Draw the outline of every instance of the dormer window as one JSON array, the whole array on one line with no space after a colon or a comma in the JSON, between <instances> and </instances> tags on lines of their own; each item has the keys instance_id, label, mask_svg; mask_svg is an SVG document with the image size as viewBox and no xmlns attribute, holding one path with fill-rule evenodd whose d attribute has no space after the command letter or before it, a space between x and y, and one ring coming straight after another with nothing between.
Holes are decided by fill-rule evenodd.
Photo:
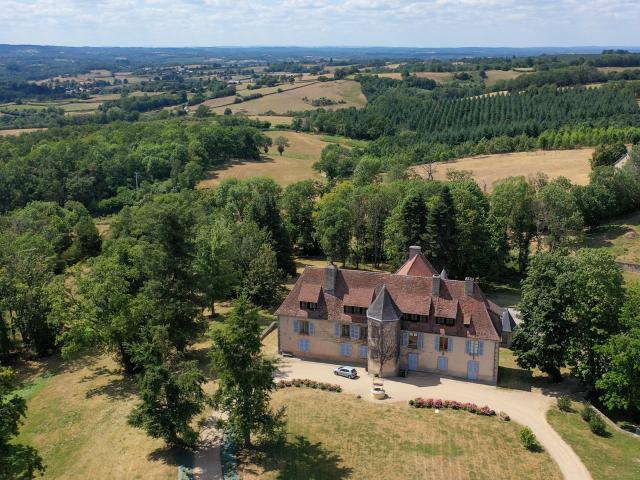
<instances>
[{"instance_id":1,"label":"dormer window","mask_svg":"<svg viewBox=\"0 0 640 480\"><path fill-rule=\"evenodd\" d=\"M417 322L426 322L428 321L428 317L427 315L423 315L410 313L403 313L402 318L402 320L406 321Z\"/></svg>"},{"instance_id":2,"label":"dormer window","mask_svg":"<svg viewBox=\"0 0 640 480\"><path fill-rule=\"evenodd\" d=\"M345 305L343 309L344 313L347 314L351 314L366 315L367 313L367 309L366 307L362 307Z\"/></svg>"},{"instance_id":3,"label":"dormer window","mask_svg":"<svg viewBox=\"0 0 640 480\"><path fill-rule=\"evenodd\" d=\"M452 326L456 323L454 318L442 317L436 317L436 321L435 319L436 324L441 325Z\"/></svg>"},{"instance_id":4,"label":"dormer window","mask_svg":"<svg viewBox=\"0 0 640 480\"><path fill-rule=\"evenodd\" d=\"M300 304L300 309L314 311L318 309L318 303L314 302L305 302L301 301Z\"/></svg>"}]
</instances>

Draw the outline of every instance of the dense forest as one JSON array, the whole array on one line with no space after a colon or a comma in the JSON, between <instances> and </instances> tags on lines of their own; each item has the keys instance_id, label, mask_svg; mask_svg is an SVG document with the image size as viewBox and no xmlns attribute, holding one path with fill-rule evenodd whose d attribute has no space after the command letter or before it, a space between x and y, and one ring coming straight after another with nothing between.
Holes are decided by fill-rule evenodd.
<instances>
[{"instance_id":1,"label":"dense forest","mask_svg":"<svg viewBox=\"0 0 640 480\"><path fill-rule=\"evenodd\" d=\"M115 123L105 126L92 125L55 129L17 137L4 137L0 139L0 211L5 212L25 205L34 200L53 201L62 204L70 200L79 201L93 212L114 212L146 192L160 192L192 187L211 166L222 164L232 158L259 158L259 153L267 138L252 127L191 124L169 120L153 122Z\"/></svg>"}]
</instances>

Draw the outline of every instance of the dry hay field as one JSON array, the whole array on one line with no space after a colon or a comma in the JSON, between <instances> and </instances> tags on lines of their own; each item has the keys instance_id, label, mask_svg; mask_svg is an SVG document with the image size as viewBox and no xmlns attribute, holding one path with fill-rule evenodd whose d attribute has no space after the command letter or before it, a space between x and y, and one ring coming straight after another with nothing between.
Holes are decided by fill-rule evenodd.
<instances>
[{"instance_id":1,"label":"dry hay field","mask_svg":"<svg viewBox=\"0 0 640 480\"><path fill-rule=\"evenodd\" d=\"M279 125L285 125L289 126L294 118L290 116L263 115L254 115L249 117L251 119L270 122L272 127Z\"/></svg>"},{"instance_id":2,"label":"dry hay field","mask_svg":"<svg viewBox=\"0 0 640 480\"><path fill-rule=\"evenodd\" d=\"M518 438L519 425L513 422L505 422L495 417L485 417L455 410L413 409L404 402L377 404L351 395L308 388L286 388L272 393L273 409L286 408L287 441L280 445L266 445L240 454L240 475L243 480L266 479L306 480L311 479L348 479L358 480L381 479L444 479L473 480L514 478L514 471L518 472L517 479L562 479L559 468L546 452L532 453L523 448Z\"/></svg>"},{"instance_id":3,"label":"dry hay field","mask_svg":"<svg viewBox=\"0 0 640 480\"><path fill-rule=\"evenodd\" d=\"M539 172L543 172L551 178L562 176L566 177L576 184L585 185L589 182L590 166L589 160L593 152L592 148L583 148L585 149L537 151L477 156L448 162L439 162L435 164L435 171L434 178L439 179L446 179L447 170L471 170L480 187L489 191L497 180L512 176L532 176ZM411 169L423 178L426 174L424 167L416 166Z\"/></svg>"},{"instance_id":4,"label":"dry hay field","mask_svg":"<svg viewBox=\"0 0 640 480\"><path fill-rule=\"evenodd\" d=\"M229 105L232 111L252 115L259 115L270 111L285 114L290 111L296 111L311 110L317 108L302 99L306 97L309 101L323 97L337 101L344 100L346 104L333 105L325 108L329 109L336 108L359 107L364 105L366 101L358 82L347 80L340 80L329 82L319 82L273 94L238 104ZM213 110L219 114L223 114L225 107L219 106Z\"/></svg>"},{"instance_id":5,"label":"dry hay field","mask_svg":"<svg viewBox=\"0 0 640 480\"><path fill-rule=\"evenodd\" d=\"M485 81L486 85L493 85L501 80L505 80L505 81L514 79L526 73L526 72L511 70L507 71L499 70L486 70L487 78Z\"/></svg>"},{"instance_id":6,"label":"dry hay field","mask_svg":"<svg viewBox=\"0 0 640 480\"><path fill-rule=\"evenodd\" d=\"M311 179L322 179L321 175L312 169L313 163L319 159L322 149L331 143L322 140L321 136L289 131L271 131L266 133L273 139L279 136L287 137L290 144L282 156L279 155L275 146L271 147L269 154L259 161L238 161L212 172L209 177L198 184L197 188L211 188L228 178L246 179L257 176L267 176L272 178L283 187L302 180Z\"/></svg>"},{"instance_id":7,"label":"dry hay field","mask_svg":"<svg viewBox=\"0 0 640 480\"><path fill-rule=\"evenodd\" d=\"M21 129L10 129L0 130L0 137L5 136L16 136L25 133L29 133L37 131L45 130L48 128L23 128Z\"/></svg>"},{"instance_id":8,"label":"dry hay field","mask_svg":"<svg viewBox=\"0 0 640 480\"><path fill-rule=\"evenodd\" d=\"M149 438L143 430L132 428L127 423L127 415L138 401L134 377L124 376L114 361L108 357L85 358L74 363L64 363L54 356L42 361L26 363L18 368L25 386L19 393L26 398L28 405L26 417L17 441L37 448L47 468L43 479L77 480L90 478L101 479L147 479L168 480L176 478L177 463L175 452L165 448L163 440Z\"/></svg>"},{"instance_id":9,"label":"dry hay field","mask_svg":"<svg viewBox=\"0 0 640 480\"><path fill-rule=\"evenodd\" d=\"M411 74L421 78L429 78L441 83L442 82L448 81L453 79L453 72L417 72ZM398 80L402 79L401 78L401 73L397 72L391 72L389 73L377 73L378 77L390 78Z\"/></svg>"}]
</instances>

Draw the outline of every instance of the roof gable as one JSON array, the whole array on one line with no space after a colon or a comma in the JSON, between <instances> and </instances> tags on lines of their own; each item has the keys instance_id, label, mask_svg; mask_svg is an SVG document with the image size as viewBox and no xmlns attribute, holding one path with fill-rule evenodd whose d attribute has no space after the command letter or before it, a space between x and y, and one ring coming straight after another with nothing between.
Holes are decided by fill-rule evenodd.
<instances>
[{"instance_id":1,"label":"roof gable","mask_svg":"<svg viewBox=\"0 0 640 480\"><path fill-rule=\"evenodd\" d=\"M396 275L417 276L431 276L438 273L422 253L417 253L408 260L405 263L396 273Z\"/></svg>"}]
</instances>

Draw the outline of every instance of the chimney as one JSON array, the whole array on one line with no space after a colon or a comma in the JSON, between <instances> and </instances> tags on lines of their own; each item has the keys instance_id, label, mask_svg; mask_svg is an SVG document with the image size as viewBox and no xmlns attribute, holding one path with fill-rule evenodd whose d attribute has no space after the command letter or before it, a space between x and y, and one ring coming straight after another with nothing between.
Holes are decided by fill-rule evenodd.
<instances>
[{"instance_id":1,"label":"chimney","mask_svg":"<svg viewBox=\"0 0 640 480\"><path fill-rule=\"evenodd\" d=\"M335 291L335 287L337 274L337 267L332 263L325 268L325 278L324 291L329 293L333 293Z\"/></svg>"},{"instance_id":2,"label":"chimney","mask_svg":"<svg viewBox=\"0 0 640 480\"><path fill-rule=\"evenodd\" d=\"M473 296L474 292L474 286L475 282L474 278L470 277L466 277L465 280L465 284L464 291L466 296Z\"/></svg>"},{"instance_id":3,"label":"chimney","mask_svg":"<svg viewBox=\"0 0 640 480\"><path fill-rule=\"evenodd\" d=\"M440 292L441 276L437 274L434 274L432 278L432 296L438 297Z\"/></svg>"},{"instance_id":4,"label":"chimney","mask_svg":"<svg viewBox=\"0 0 640 480\"><path fill-rule=\"evenodd\" d=\"M415 256L421 253L421 247L419 246L410 246L409 249L409 259L411 259Z\"/></svg>"}]
</instances>

